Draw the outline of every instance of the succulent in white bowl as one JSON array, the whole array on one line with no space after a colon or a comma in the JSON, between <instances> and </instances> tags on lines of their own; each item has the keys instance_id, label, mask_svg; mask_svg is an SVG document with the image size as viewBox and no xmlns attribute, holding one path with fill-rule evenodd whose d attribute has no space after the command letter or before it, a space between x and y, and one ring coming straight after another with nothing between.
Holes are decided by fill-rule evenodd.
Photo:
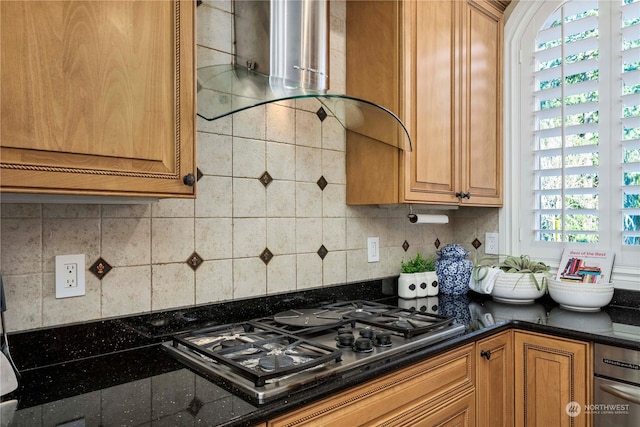
<instances>
[{"instance_id":1,"label":"succulent in white bowl","mask_svg":"<svg viewBox=\"0 0 640 427\"><path fill-rule=\"evenodd\" d=\"M496 300L502 302L522 304L528 304L546 294L550 268L545 263L531 259L528 255L515 256L507 255L500 261L495 257L485 257L481 259L474 265L472 273L475 280L482 281L489 273L491 269L500 269L500 274L496 276L491 293L492 297Z\"/></svg>"}]
</instances>

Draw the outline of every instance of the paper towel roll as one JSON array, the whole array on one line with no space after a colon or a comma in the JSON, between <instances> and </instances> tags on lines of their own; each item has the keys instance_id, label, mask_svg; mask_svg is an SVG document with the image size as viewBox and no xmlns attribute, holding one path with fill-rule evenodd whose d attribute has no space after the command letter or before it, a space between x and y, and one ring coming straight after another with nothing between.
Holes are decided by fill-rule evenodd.
<instances>
[{"instance_id":1,"label":"paper towel roll","mask_svg":"<svg viewBox=\"0 0 640 427\"><path fill-rule=\"evenodd\" d=\"M450 221L447 215L439 214L441 215L431 214L409 214L408 217L411 223L415 223L420 224L424 223L439 224L446 224Z\"/></svg>"}]
</instances>

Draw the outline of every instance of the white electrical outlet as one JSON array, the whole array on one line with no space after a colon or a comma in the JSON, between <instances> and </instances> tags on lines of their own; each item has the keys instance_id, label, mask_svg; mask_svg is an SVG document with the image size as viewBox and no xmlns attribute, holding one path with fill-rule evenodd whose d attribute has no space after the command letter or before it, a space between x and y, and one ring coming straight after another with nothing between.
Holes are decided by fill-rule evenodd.
<instances>
[{"instance_id":1,"label":"white electrical outlet","mask_svg":"<svg viewBox=\"0 0 640 427\"><path fill-rule=\"evenodd\" d=\"M485 233L485 254L499 254L499 233Z\"/></svg>"},{"instance_id":2,"label":"white electrical outlet","mask_svg":"<svg viewBox=\"0 0 640 427\"><path fill-rule=\"evenodd\" d=\"M64 298L85 295L85 254L78 254L76 255L60 255L55 257L56 298Z\"/></svg>"},{"instance_id":3,"label":"white electrical outlet","mask_svg":"<svg viewBox=\"0 0 640 427\"><path fill-rule=\"evenodd\" d=\"M69 288L74 288L78 286L77 277L77 263L69 263L63 265L64 282L63 286Z\"/></svg>"},{"instance_id":4,"label":"white electrical outlet","mask_svg":"<svg viewBox=\"0 0 640 427\"><path fill-rule=\"evenodd\" d=\"M368 263L376 262L380 262L379 243L379 237L370 237L367 239L368 257Z\"/></svg>"}]
</instances>

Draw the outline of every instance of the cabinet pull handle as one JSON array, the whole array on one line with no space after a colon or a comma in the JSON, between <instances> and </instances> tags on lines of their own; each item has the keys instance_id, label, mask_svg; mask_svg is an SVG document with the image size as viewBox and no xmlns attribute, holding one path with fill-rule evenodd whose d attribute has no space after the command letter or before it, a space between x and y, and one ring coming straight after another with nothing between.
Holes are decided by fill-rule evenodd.
<instances>
[{"instance_id":1,"label":"cabinet pull handle","mask_svg":"<svg viewBox=\"0 0 640 427\"><path fill-rule=\"evenodd\" d=\"M640 397L634 392L633 388L625 385L613 386L602 384L598 387L603 391L617 397L636 404L640 404Z\"/></svg>"},{"instance_id":2,"label":"cabinet pull handle","mask_svg":"<svg viewBox=\"0 0 640 427\"><path fill-rule=\"evenodd\" d=\"M467 193L461 192L456 192L455 195L457 198L462 199L464 198L469 199L471 198L471 196L470 192L465 192Z\"/></svg>"},{"instance_id":3,"label":"cabinet pull handle","mask_svg":"<svg viewBox=\"0 0 640 427\"><path fill-rule=\"evenodd\" d=\"M480 356L486 358L484 359L489 360L491 356L491 351L489 350L481 350L480 352Z\"/></svg>"},{"instance_id":4,"label":"cabinet pull handle","mask_svg":"<svg viewBox=\"0 0 640 427\"><path fill-rule=\"evenodd\" d=\"M194 174L190 173L183 177L183 183L188 186L190 186L190 187L194 185L196 181Z\"/></svg>"}]
</instances>

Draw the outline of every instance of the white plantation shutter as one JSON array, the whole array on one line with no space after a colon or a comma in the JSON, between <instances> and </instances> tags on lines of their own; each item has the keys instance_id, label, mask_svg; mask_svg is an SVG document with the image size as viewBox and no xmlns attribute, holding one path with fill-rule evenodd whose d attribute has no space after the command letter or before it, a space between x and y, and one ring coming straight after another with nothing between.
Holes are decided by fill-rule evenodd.
<instances>
[{"instance_id":1,"label":"white plantation shutter","mask_svg":"<svg viewBox=\"0 0 640 427\"><path fill-rule=\"evenodd\" d=\"M507 188L516 204L512 207L508 202L501 220L507 222L508 251L527 254L554 264L567 244L584 244L615 251L614 280L622 279L640 291L640 0L549 0L518 3L507 23L505 34L506 58L520 66L506 66L506 81L511 84L506 107L507 139L516 166L507 166Z\"/></svg>"},{"instance_id":2,"label":"white plantation shutter","mask_svg":"<svg viewBox=\"0 0 640 427\"><path fill-rule=\"evenodd\" d=\"M599 110L598 9L598 1L568 2L548 17L544 28L539 31L534 52L536 89L535 94L535 147L534 151L536 240L554 242L582 241L599 242L599 199L598 176L599 133L598 114Z\"/></svg>"},{"instance_id":3,"label":"white plantation shutter","mask_svg":"<svg viewBox=\"0 0 640 427\"><path fill-rule=\"evenodd\" d=\"M622 63L621 95L622 111L621 117L622 127L621 143L622 147L621 189L622 207L622 244L627 245L640 245L640 184L640 65L640 4L640 0L622 5L621 31L622 35L621 51Z\"/></svg>"}]
</instances>

